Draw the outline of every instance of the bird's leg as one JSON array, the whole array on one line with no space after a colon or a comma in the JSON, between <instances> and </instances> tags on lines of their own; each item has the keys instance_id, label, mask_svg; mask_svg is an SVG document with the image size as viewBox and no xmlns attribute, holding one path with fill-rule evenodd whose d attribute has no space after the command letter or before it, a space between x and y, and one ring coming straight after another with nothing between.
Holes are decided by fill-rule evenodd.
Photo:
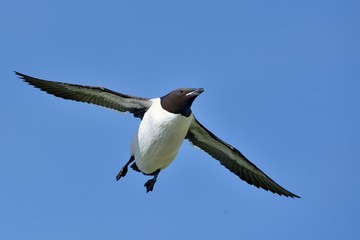
<instances>
[{"instance_id":1,"label":"bird's leg","mask_svg":"<svg viewBox=\"0 0 360 240\"><path fill-rule=\"evenodd\" d=\"M138 167L135 162L130 166L134 171L141 172L139 168Z\"/></svg>"},{"instance_id":2,"label":"bird's leg","mask_svg":"<svg viewBox=\"0 0 360 240\"><path fill-rule=\"evenodd\" d=\"M159 169L157 170L153 173L153 175L154 177L146 182L144 185L146 187L146 191L148 192L152 191L155 183L157 179L159 172L160 174L160 169Z\"/></svg>"},{"instance_id":3,"label":"bird's leg","mask_svg":"<svg viewBox=\"0 0 360 240\"><path fill-rule=\"evenodd\" d=\"M116 177L117 182L120 178L125 176L128 170L128 165L135 160L134 156L131 156L129 160L122 168L119 172Z\"/></svg>"}]
</instances>

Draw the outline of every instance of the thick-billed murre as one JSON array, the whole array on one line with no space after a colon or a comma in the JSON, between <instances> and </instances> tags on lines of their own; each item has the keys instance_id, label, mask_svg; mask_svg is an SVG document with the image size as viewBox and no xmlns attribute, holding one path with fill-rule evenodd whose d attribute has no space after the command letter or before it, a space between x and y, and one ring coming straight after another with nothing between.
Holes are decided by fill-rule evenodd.
<instances>
[{"instance_id":1,"label":"thick-billed murre","mask_svg":"<svg viewBox=\"0 0 360 240\"><path fill-rule=\"evenodd\" d=\"M146 98L136 97L116 92L105 88L88 86L43 80L31 77L21 73L14 72L24 81L48 93L61 98L94 104L122 112L130 112L136 117L141 119L139 127L131 141L130 159L119 172L115 178L118 180L126 175L129 164L135 170L141 172L146 175L152 175L153 177L145 183L147 192L152 191L160 171L166 168L175 158L184 139L188 140L194 145L206 152L218 161L229 170L248 183L264 190L288 197L299 198L299 196L292 193L279 185L252 163L238 150L229 144L220 139L202 125L195 117L191 110L192 102L205 90L202 88L180 88L175 90L160 98Z\"/></svg>"}]
</instances>

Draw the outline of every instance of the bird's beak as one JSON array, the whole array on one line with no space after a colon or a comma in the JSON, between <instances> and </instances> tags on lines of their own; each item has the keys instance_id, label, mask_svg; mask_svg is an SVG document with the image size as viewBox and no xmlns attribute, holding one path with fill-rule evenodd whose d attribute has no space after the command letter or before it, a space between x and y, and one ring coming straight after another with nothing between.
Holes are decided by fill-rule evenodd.
<instances>
[{"instance_id":1,"label":"bird's beak","mask_svg":"<svg viewBox=\"0 0 360 240\"><path fill-rule=\"evenodd\" d=\"M192 91L186 94L186 96L192 96L190 95L197 96L201 94L201 93L205 91L204 88L197 88Z\"/></svg>"}]
</instances>

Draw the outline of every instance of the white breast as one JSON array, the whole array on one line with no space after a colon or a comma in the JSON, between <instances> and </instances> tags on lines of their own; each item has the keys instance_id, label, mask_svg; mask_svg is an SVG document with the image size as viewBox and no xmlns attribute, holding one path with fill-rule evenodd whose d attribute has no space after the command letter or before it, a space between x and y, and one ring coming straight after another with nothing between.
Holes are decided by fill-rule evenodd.
<instances>
[{"instance_id":1,"label":"white breast","mask_svg":"<svg viewBox=\"0 0 360 240\"><path fill-rule=\"evenodd\" d=\"M131 148L131 154L135 157L135 161L138 167L143 173L150 174L159 169L164 169L174 160L183 141L187 133L192 120L194 116L185 117L179 114L174 114L164 110L161 106L159 98L152 100L153 104L152 105L145 114L140 124L139 128L132 141Z\"/></svg>"}]
</instances>

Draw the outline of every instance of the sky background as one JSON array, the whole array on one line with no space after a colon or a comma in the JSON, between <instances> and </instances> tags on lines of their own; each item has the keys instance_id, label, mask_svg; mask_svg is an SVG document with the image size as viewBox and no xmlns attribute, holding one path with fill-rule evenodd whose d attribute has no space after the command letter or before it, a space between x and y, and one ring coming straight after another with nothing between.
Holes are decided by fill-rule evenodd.
<instances>
[{"instance_id":1,"label":"sky background","mask_svg":"<svg viewBox=\"0 0 360 240\"><path fill-rule=\"evenodd\" d=\"M254 239L360 239L360 178L358 173L360 156L360 1L299 1L107 1L4 1L0 2L0 79L2 83L0 129L0 239ZM114 181L116 174L129 158L129 143L140 121L131 116L91 105L58 99L26 85L13 74L14 70L43 79L106 87L119 92L146 97L159 97L178 87L202 87L207 90L194 102L193 112L203 124L221 138L235 146L255 164L281 185L303 198L297 200L281 197L249 185L235 176L206 154L198 150L185 141L175 161L160 174L153 192L147 194L143 185L150 177L131 171L119 182Z\"/></svg>"}]
</instances>

